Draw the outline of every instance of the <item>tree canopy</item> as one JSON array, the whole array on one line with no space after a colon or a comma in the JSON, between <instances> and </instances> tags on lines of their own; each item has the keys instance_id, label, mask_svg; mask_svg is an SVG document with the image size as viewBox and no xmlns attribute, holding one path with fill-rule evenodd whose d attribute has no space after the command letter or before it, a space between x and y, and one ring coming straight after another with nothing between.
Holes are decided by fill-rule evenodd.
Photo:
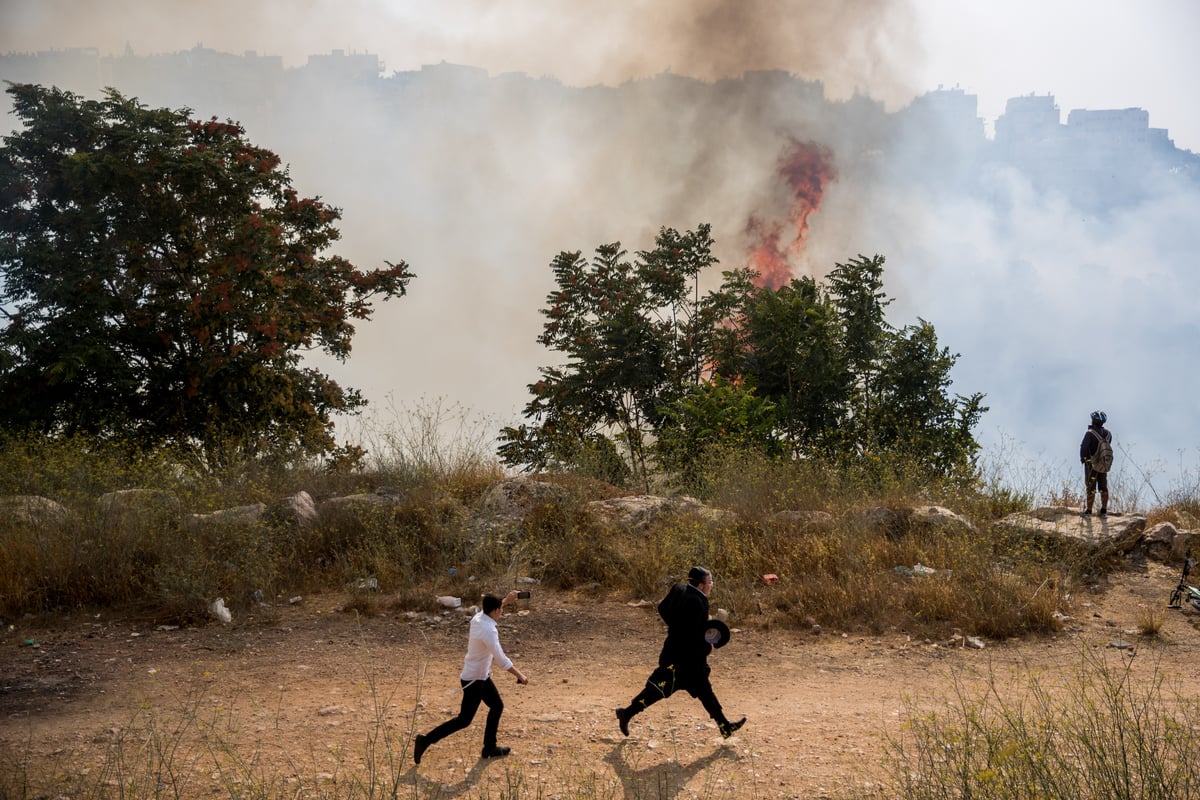
<instances>
[{"instance_id":1,"label":"tree canopy","mask_svg":"<svg viewBox=\"0 0 1200 800\"><path fill-rule=\"evenodd\" d=\"M191 120L189 110L151 109L110 89L97 101L53 88L9 83L15 114L23 125L0 146L0 429L130 436L139 442L184 445L211 459L221 454L328 453L334 449L332 414L360 409L365 399L302 362L304 352L318 349L342 361L350 354L355 320L370 319L373 299L403 296L412 275L403 260L366 272L327 250L339 237L340 212L317 198L301 198L277 155L246 140L244 130L233 121Z\"/></svg>"},{"instance_id":2,"label":"tree canopy","mask_svg":"<svg viewBox=\"0 0 1200 800\"><path fill-rule=\"evenodd\" d=\"M655 469L688 484L698 478L697 466L713 447L751 448L773 457L847 459L893 455L915 460L931 475L970 474L978 447L971 432L984 411L983 395L950 396L950 372L958 357L939 345L932 325L925 321L897 330L886 321L884 310L891 301L883 290L883 256L859 257L835 265L824 283L805 276L774 289L757 285L757 275L748 268L726 272L720 288L700 295L700 272L716 264L710 227L702 224L695 232L660 231L655 248L629 261L619 243L601 245L590 263L578 252L563 252L551 262L558 288L548 295L541 343L565 356L565 362L543 368L524 413L533 423L502 430L500 456L507 464L532 469L581 467L608 479L632 476L645 486Z\"/></svg>"}]
</instances>

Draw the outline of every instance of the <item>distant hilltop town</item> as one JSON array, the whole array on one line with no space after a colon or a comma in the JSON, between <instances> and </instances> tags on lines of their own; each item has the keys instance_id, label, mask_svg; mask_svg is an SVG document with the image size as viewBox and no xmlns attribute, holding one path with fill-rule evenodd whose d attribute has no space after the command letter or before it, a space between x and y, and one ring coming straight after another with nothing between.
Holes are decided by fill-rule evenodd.
<instances>
[{"instance_id":1,"label":"distant hilltop town","mask_svg":"<svg viewBox=\"0 0 1200 800\"><path fill-rule=\"evenodd\" d=\"M509 72L492 77L482 68L444 63L387 74L378 55L340 50L309 56L303 67L285 68L281 58L248 51L238 56L198 46L186 51L155 55L101 55L95 47L0 55L0 80L54 85L90 97L110 86L146 104L190 108L200 117L231 118L272 134L286 121L314 120L316 109L341 104L339 113L383 115L386 121L411 125L454 109L471 112L463 117L486 125L489 115L520 112L533 118L561 116L564 108L594 119L595 126L613 125L614 108L647 116L690 107L695 123L719 130L729 115L759 114L759 125L825 144L835 151L844 173L882 160L894 177L910 172L914 179L979 183L990 167L1007 166L1021 170L1037 187L1062 191L1079 205L1110 206L1176 187L1200 188L1200 156L1176 147L1165 129L1149 127L1149 112L1139 108L1069 111L1065 122L1052 94L1009 98L1004 114L995 120L993 138L987 138L975 96L957 88L929 91L898 112L885 112L881 103L861 96L838 102L825 100L822 84L783 72L761 71L710 83L667 73L613 87L565 87L556 80ZM604 118L594 110L602 106L610 111Z\"/></svg>"}]
</instances>

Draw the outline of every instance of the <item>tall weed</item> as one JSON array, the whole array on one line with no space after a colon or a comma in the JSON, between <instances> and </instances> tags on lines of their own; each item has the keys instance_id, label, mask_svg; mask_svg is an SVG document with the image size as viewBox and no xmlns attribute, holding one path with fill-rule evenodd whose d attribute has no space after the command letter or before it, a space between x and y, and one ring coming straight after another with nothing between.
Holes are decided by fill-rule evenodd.
<instances>
[{"instance_id":1,"label":"tall weed","mask_svg":"<svg viewBox=\"0 0 1200 800\"><path fill-rule=\"evenodd\" d=\"M1200 744L1200 733L1194 721L1200 706L1194 697L1180 695L1170 687L1160 664L1155 664L1149 679L1137 678L1128 659L1121 663L1084 650L1078 663L1061 674L1046 675L1024 671L1007 686L993 677L983 690L973 690L959 679L941 711L927 712L913 707L901 734L890 739L885 763L891 777L889 795L904 800L929 800L952 797L1017 800L1053 798L1176 800L1200 794L1200 765L1194 757Z\"/></svg>"}]
</instances>

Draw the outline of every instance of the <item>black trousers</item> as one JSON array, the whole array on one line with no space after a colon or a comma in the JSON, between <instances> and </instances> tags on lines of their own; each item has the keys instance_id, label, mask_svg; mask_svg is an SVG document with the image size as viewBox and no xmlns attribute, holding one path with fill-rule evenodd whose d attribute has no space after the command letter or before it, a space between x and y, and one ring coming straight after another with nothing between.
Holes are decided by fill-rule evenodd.
<instances>
[{"instance_id":1,"label":"black trousers","mask_svg":"<svg viewBox=\"0 0 1200 800\"><path fill-rule=\"evenodd\" d=\"M631 702L628 708L633 714L639 713L652 704L673 694L676 690L681 689L700 701L712 719L719 724L727 723L722 707L715 694L709 679L711 670L706 663L681 670L675 665L658 666L647 680L646 686Z\"/></svg>"},{"instance_id":2,"label":"black trousers","mask_svg":"<svg viewBox=\"0 0 1200 800\"><path fill-rule=\"evenodd\" d=\"M430 745L470 725L481 702L487 705L489 709L485 725L483 744L484 749L494 748L497 744L498 728L504 705L497 688L490 677L484 680L461 681L463 695L458 716L443 723L435 728L426 735L427 743Z\"/></svg>"}]
</instances>

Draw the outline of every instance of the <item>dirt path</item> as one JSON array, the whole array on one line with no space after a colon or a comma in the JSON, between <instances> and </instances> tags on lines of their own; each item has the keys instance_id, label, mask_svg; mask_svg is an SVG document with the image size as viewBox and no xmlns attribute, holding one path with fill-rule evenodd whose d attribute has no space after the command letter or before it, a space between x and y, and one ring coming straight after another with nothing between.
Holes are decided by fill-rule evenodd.
<instances>
[{"instance_id":1,"label":"dirt path","mask_svg":"<svg viewBox=\"0 0 1200 800\"><path fill-rule=\"evenodd\" d=\"M907 708L941 708L956 678L971 686L1035 672L1049 674L1078 663L1081 648L1091 648L1148 676L1165 667L1187 693L1200 692L1194 670L1170 670L1170 664L1193 663L1200 650L1199 612L1170 611L1158 640L1147 640L1135 631L1145 609L1163 606L1178 573L1153 563L1121 574L1108 586L1076 599L1065 631L1052 639L987 643L983 650L889 636L734 629L733 641L710 658L715 689L731 717L750 717L741 734L723 741L696 701L681 692L635 718L628 740L619 734L612 709L635 695L654 664L663 632L652 606L537 592L524 609L501 619L501 635L507 651L531 678L529 687L498 680L506 704L500 739L514 750L507 760L481 761L482 710L472 727L430 748L418 771L411 763L411 737L456 713L466 615L395 614L364 619L336 610L341 597L315 597L241 616L228 626L159 630L152 623L95 617L6 626L0 649L0 751L12 754L0 767L39 776L88 768L94 777L118 748L127 759L146 741L158 743L158 755L133 758L134 763L153 761L186 796L208 796L225 783L268 787L270 796L309 796L321 782L347 783L371 774L396 777L420 797L531 796L541 788L595 786L595 797L835 797L876 786L885 735L896 734ZM1133 652L1107 646L1118 639L1135 644Z\"/></svg>"}]
</instances>

